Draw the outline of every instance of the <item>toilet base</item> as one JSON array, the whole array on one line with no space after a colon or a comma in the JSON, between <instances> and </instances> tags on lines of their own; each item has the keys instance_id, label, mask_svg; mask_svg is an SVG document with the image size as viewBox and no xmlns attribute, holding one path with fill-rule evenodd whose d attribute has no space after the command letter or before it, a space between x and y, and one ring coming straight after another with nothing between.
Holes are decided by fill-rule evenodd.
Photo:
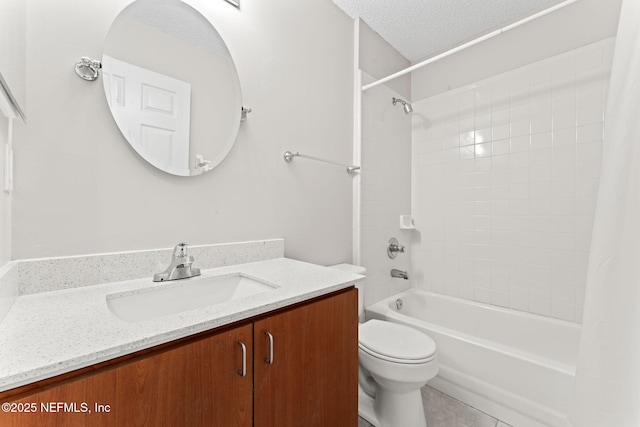
<instances>
[{"instance_id":1,"label":"toilet base","mask_svg":"<svg viewBox=\"0 0 640 427\"><path fill-rule=\"evenodd\" d=\"M375 427L427 427L421 393L420 389L415 390L408 393L399 394L391 392L378 387L376 391L376 399L373 398L368 395L359 387L358 414L364 419Z\"/></svg>"},{"instance_id":2,"label":"toilet base","mask_svg":"<svg viewBox=\"0 0 640 427\"><path fill-rule=\"evenodd\" d=\"M358 415L365 420L374 426L379 426L380 422L375 414L374 407L374 399L370 396L365 393L359 384L358 397Z\"/></svg>"}]
</instances>

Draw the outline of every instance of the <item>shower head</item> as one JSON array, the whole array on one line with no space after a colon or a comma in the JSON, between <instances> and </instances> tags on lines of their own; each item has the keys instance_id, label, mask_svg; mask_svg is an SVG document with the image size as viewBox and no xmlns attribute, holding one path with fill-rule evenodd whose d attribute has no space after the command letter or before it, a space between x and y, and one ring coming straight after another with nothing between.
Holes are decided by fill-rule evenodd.
<instances>
[{"instance_id":1,"label":"shower head","mask_svg":"<svg viewBox=\"0 0 640 427\"><path fill-rule=\"evenodd\" d=\"M413 108L412 108L411 104L401 99L393 97L392 99L393 105L397 105L395 104L399 102L403 105L403 109L405 114L409 114L413 112Z\"/></svg>"}]
</instances>

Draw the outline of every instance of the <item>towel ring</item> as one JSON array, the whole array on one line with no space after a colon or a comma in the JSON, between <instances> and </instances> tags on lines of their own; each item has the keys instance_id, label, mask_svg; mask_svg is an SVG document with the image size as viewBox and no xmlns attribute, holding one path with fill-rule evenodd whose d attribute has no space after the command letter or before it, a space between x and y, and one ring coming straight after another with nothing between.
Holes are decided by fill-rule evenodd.
<instances>
[{"instance_id":1,"label":"towel ring","mask_svg":"<svg viewBox=\"0 0 640 427\"><path fill-rule=\"evenodd\" d=\"M81 57L79 61L75 65L75 71L78 76L83 79L89 81L93 81L97 79L99 75L99 70L102 66L100 61L94 60L87 57Z\"/></svg>"}]
</instances>

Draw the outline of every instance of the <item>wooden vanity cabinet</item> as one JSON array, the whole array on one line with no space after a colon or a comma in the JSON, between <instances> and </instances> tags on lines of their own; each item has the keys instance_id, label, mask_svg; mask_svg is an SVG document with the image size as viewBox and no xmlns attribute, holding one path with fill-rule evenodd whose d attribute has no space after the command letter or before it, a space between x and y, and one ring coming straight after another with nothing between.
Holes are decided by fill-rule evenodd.
<instances>
[{"instance_id":1,"label":"wooden vanity cabinet","mask_svg":"<svg viewBox=\"0 0 640 427\"><path fill-rule=\"evenodd\" d=\"M250 358L253 325L247 324L224 332L220 332L171 348L151 353L140 359L101 369L84 377L59 384L51 384L47 389L23 396L12 402L21 413L0 413L0 426L79 426L223 426L252 427L252 378L251 363L247 363L247 374L243 378L237 373L242 367L242 349L238 341L244 342Z\"/></svg>"},{"instance_id":2,"label":"wooden vanity cabinet","mask_svg":"<svg viewBox=\"0 0 640 427\"><path fill-rule=\"evenodd\" d=\"M255 321L254 326L254 427L324 426L357 426L358 357L357 342L357 289L352 289L341 294Z\"/></svg>"},{"instance_id":3,"label":"wooden vanity cabinet","mask_svg":"<svg viewBox=\"0 0 640 427\"><path fill-rule=\"evenodd\" d=\"M20 412L0 412L0 426L136 426L245 427L344 426L357 426L357 290L351 288L252 320L167 344L37 383L0 393L0 400Z\"/></svg>"}]
</instances>

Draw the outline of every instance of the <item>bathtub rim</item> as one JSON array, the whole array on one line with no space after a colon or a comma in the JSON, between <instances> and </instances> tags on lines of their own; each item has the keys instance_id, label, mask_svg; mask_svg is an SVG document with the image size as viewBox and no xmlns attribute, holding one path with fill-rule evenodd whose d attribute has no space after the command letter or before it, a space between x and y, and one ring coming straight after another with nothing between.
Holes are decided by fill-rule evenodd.
<instances>
[{"instance_id":1,"label":"bathtub rim","mask_svg":"<svg viewBox=\"0 0 640 427\"><path fill-rule=\"evenodd\" d=\"M365 307L365 310L387 301L396 300L400 295L407 294L423 293L436 298L440 298L445 300L470 306L480 306L491 311L510 314L527 319L534 320L544 319L546 322L577 329L581 329L581 324L574 322L548 316L526 312L510 308L487 303L439 293L432 291L413 287L398 293Z\"/></svg>"},{"instance_id":2,"label":"bathtub rim","mask_svg":"<svg viewBox=\"0 0 640 427\"><path fill-rule=\"evenodd\" d=\"M472 301L415 288L411 288L377 302L365 308L365 317L368 321L371 317L370 313L385 312L390 312L402 319L413 319L413 317L396 310L391 306L399 298L406 294L418 294L423 293L430 297L440 298L469 306L479 306L485 309L509 315L521 316L532 321L543 321L563 327L573 329L580 335L581 325L560 319L552 318L502 307L494 306L485 303ZM426 320L416 319L423 322L435 331L447 335L453 335L468 343L487 349L495 350L503 354L515 354L520 358L558 372L575 376L577 365L564 362L492 341L488 339L474 336L468 333L435 324ZM411 324L409 320L404 324Z\"/></svg>"}]
</instances>

